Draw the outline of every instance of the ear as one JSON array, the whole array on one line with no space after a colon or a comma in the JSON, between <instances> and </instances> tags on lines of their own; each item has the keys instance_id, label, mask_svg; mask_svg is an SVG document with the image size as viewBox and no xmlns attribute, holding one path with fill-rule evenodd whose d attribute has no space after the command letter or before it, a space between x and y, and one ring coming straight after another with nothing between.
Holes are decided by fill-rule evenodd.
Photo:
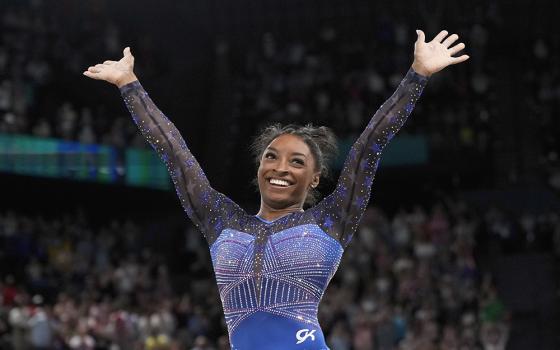
<instances>
[{"instance_id":1,"label":"ear","mask_svg":"<svg viewBox=\"0 0 560 350\"><path fill-rule=\"evenodd\" d=\"M320 173L315 173L313 176L313 178L310 185L312 189L313 188L316 188L318 185L320 181Z\"/></svg>"}]
</instances>

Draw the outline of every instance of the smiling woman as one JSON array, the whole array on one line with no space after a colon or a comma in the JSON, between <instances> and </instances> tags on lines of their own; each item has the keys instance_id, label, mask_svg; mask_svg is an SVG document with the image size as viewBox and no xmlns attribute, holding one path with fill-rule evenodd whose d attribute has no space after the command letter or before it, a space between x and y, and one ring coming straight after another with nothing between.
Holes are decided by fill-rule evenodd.
<instances>
[{"instance_id":1,"label":"smiling woman","mask_svg":"<svg viewBox=\"0 0 560 350\"><path fill-rule=\"evenodd\" d=\"M323 126L317 127L310 124L304 126L294 125L283 126L279 124L274 124L264 129L255 139L252 145L252 150L256 164L260 170L265 165L279 166L271 160L278 158L278 151L272 143L279 143L289 154L293 152L293 158L288 160L291 166L287 169L303 169L316 175L311 183L306 186L306 192L302 202L300 197L298 201L299 208L303 208L303 204L310 206L316 203L319 197L319 193L316 188L319 183L320 178L330 175L328 166L330 162L335 156L337 152L337 148L336 137L329 128ZM257 183L261 194L263 193L261 185L260 177L257 173ZM292 138L283 143L280 136L292 136ZM261 209L264 204L261 197Z\"/></svg>"},{"instance_id":2,"label":"smiling woman","mask_svg":"<svg viewBox=\"0 0 560 350\"><path fill-rule=\"evenodd\" d=\"M265 130L255 142L254 147L259 166L257 177L261 198L261 206L257 215L249 214L224 195L212 188L202 170L177 129L154 104L133 73L134 59L128 47L124 51L124 57L119 61L108 61L88 68L84 75L113 83L119 87L125 103L140 131L165 162L186 213L205 236L209 245L218 288L223 306L232 349L280 349L285 350L296 349L319 350L328 349L317 317L318 305L367 206L373 180L383 148L402 126L414 107L430 75L449 65L465 61L469 56L452 57L465 47L462 43L451 47L458 37L442 31L429 43L424 42L424 32L418 31L413 65L394 93L373 116L349 153L334 191L318 203L304 210L304 205L326 171L326 160L335 148L333 134L324 128L289 126L273 126Z\"/></svg>"},{"instance_id":3,"label":"smiling woman","mask_svg":"<svg viewBox=\"0 0 560 350\"><path fill-rule=\"evenodd\" d=\"M257 215L265 220L273 220L290 212L301 209L309 191L319 185L320 173L316 166L317 161L311 153L310 148L300 137L290 134L284 134L274 139L266 149L261 160L257 175L261 197L261 209Z\"/></svg>"}]
</instances>

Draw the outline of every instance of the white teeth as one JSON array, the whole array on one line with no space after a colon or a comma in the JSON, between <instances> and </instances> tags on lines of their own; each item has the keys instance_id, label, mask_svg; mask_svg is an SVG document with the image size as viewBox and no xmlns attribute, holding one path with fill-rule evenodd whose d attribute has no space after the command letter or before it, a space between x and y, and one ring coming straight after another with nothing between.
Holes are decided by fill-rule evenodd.
<instances>
[{"instance_id":1,"label":"white teeth","mask_svg":"<svg viewBox=\"0 0 560 350\"><path fill-rule=\"evenodd\" d=\"M276 179L271 178L269 181L271 184L283 186L289 186L289 182L284 180Z\"/></svg>"}]
</instances>

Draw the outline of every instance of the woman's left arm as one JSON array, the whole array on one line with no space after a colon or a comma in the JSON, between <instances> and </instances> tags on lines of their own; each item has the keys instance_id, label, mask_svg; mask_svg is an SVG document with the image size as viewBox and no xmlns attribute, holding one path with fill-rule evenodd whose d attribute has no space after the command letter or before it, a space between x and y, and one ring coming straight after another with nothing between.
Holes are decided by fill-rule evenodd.
<instances>
[{"instance_id":1,"label":"woman's left arm","mask_svg":"<svg viewBox=\"0 0 560 350\"><path fill-rule=\"evenodd\" d=\"M394 93L376 112L358 139L353 145L346 159L334 192L317 205L316 212L321 217L317 219L325 230L345 247L349 242L356 229L369 201L372 183L379 163L382 151L388 143L403 125L407 118L411 113L427 82L428 77L449 65L459 63L467 60L469 56L452 57L465 47L462 43L450 47L459 37L455 34L447 37L448 33L444 31L440 32L432 41L425 43L423 31L417 31L418 38L415 44L414 59L412 66Z\"/></svg>"}]
</instances>

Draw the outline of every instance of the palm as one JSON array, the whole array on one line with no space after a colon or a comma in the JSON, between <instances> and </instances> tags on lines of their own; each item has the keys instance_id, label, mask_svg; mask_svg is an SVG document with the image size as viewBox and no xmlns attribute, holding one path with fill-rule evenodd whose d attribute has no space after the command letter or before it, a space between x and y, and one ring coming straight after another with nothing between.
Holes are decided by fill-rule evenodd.
<instances>
[{"instance_id":1,"label":"palm","mask_svg":"<svg viewBox=\"0 0 560 350\"><path fill-rule=\"evenodd\" d=\"M453 56L466 47L462 42L454 46L450 46L458 39L458 34L453 34L447 37L447 31L441 31L431 42L425 42L425 37L423 32L419 30L418 33L418 38L415 44L414 59L413 67L418 70L423 74L428 76L439 71L448 66L466 61L469 57L468 55L464 55L457 57Z\"/></svg>"},{"instance_id":2,"label":"palm","mask_svg":"<svg viewBox=\"0 0 560 350\"><path fill-rule=\"evenodd\" d=\"M116 85L119 86L123 85L127 80L131 80L134 75L133 71L134 65L134 58L130 51L128 47L123 50L123 57L118 61L107 60L102 64L98 64L94 66L90 66L83 74L94 79L107 81Z\"/></svg>"}]
</instances>

